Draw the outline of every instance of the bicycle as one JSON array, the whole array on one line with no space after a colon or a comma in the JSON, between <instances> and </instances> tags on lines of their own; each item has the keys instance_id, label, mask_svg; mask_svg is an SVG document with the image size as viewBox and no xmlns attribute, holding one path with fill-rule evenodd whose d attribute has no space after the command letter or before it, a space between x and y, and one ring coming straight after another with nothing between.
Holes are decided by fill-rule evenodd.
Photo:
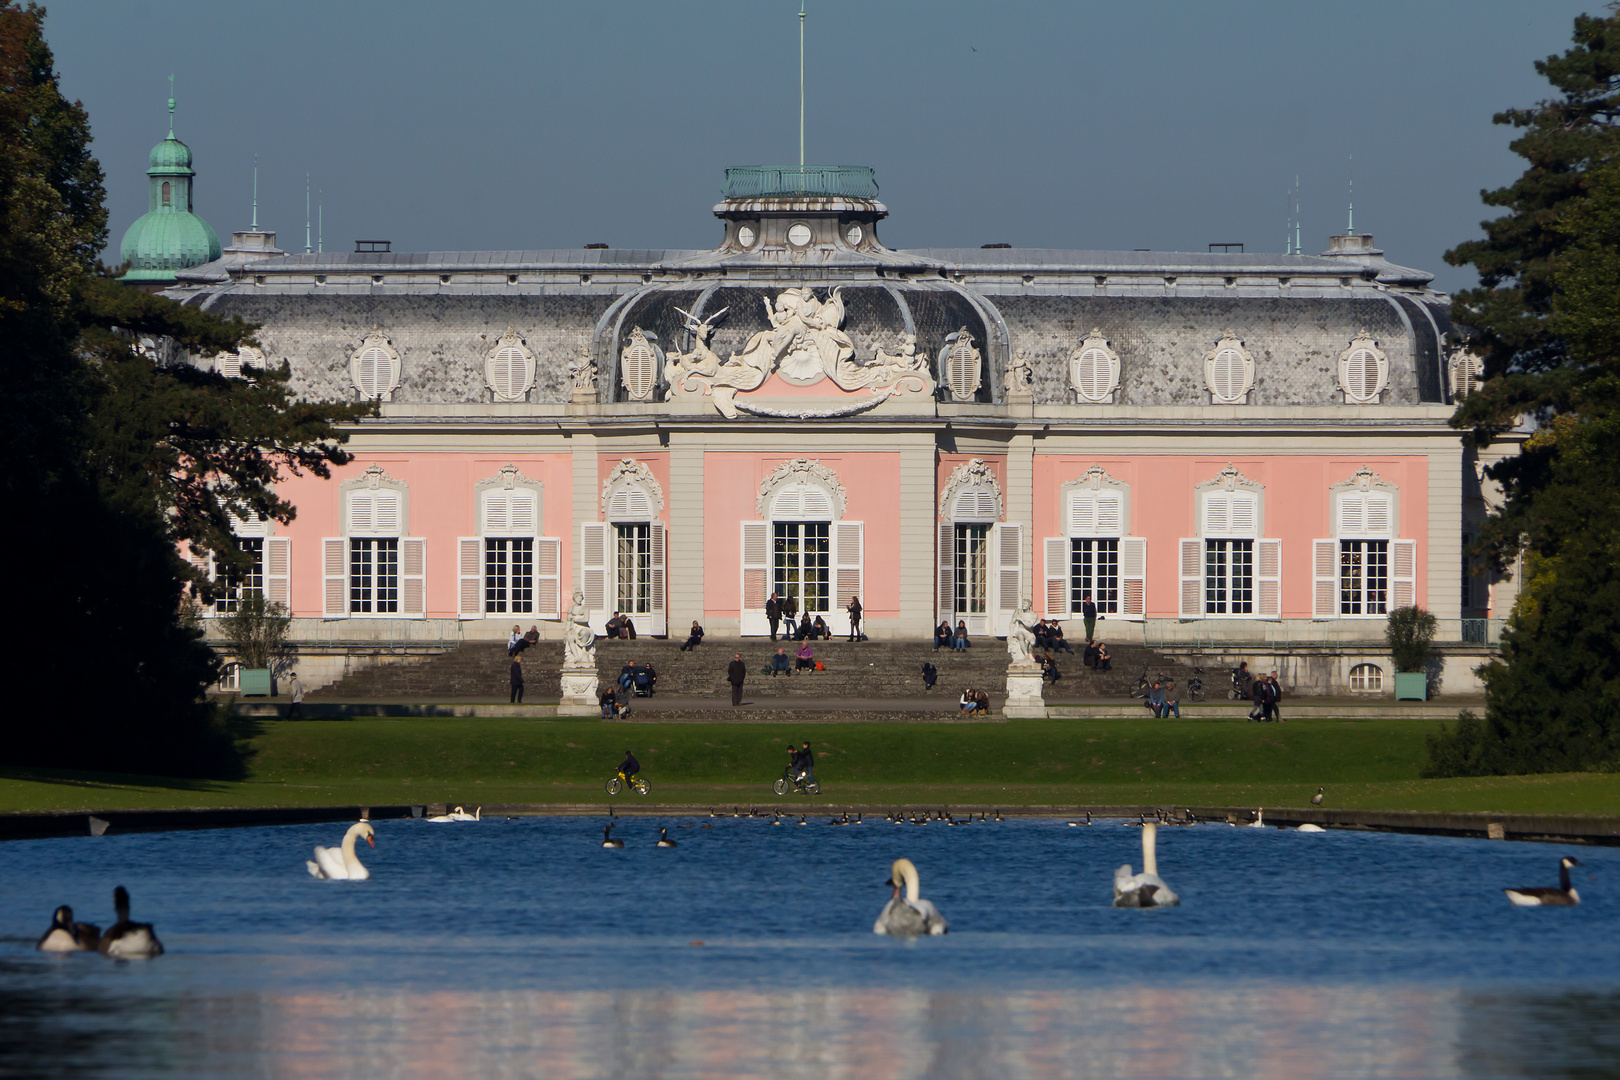
<instances>
[{"instance_id":1,"label":"bicycle","mask_svg":"<svg viewBox=\"0 0 1620 1080\"><path fill-rule=\"evenodd\" d=\"M1148 678L1147 668L1144 668L1135 685L1130 692L1130 697L1139 699L1146 698L1151 691L1154 680ZM1161 671L1157 675L1156 680L1167 694L1174 689L1175 681Z\"/></svg>"},{"instance_id":2,"label":"bicycle","mask_svg":"<svg viewBox=\"0 0 1620 1080\"><path fill-rule=\"evenodd\" d=\"M650 789L647 781L638 775L632 778L627 778L624 773L620 772L606 782L606 790L609 795L617 795L623 790L627 783L635 793L643 796L647 795Z\"/></svg>"},{"instance_id":3,"label":"bicycle","mask_svg":"<svg viewBox=\"0 0 1620 1080\"><path fill-rule=\"evenodd\" d=\"M1188 680L1186 692L1189 701L1202 701L1204 696L1203 677L1204 671L1201 667L1194 667L1192 677Z\"/></svg>"},{"instance_id":4,"label":"bicycle","mask_svg":"<svg viewBox=\"0 0 1620 1080\"><path fill-rule=\"evenodd\" d=\"M795 793L802 792L812 795L819 794L819 783L807 774L802 772L795 774L794 767L790 765L784 771L783 775L773 783L773 791L779 796L787 793L790 785Z\"/></svg>"}]
</instances>

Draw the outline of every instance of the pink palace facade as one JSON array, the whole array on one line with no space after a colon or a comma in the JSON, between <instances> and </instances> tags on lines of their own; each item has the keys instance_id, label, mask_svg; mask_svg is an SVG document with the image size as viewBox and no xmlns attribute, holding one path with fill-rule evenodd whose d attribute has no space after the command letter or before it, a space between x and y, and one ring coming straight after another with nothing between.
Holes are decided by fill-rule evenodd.
<instances>
[{"instance_id":1,"label":"pink palace facade","mask_svg":"<svg viewBox=\"0 0 1620 1080\"><path fill-rule=\"evenodd\" d=\"M261 350L201 361L231 376L254 364L287 364L302 395L377 399L381 413L352 432L353 462L328 481L290 477L281 489L299 510L291 525L243 524L243 541L260 552L260 585L291 608L307 671L317 684L384 648L503 637L515 623L553 637L576 589L601 626L614 610L631 612L642 635L680 635L696 619L715 637L765 635L765 599L774 588L842 629L849 597L859 595L872 638L924 638L942 618L966 620L972 635L1001 635L1022 596L1041 614L1076 622L1086 594L1105 612L1103 637L1267 662L1284 657L1302 690L1379 689L1365 663L1388 668L1381 641L1386 610L1414 602L1433 610L1452 649L1447 688L1463 688L1511 587L1466 572L1464 538L1485 508L1479 465L1446 420L1476 369L1448 346L1448 302L1425 273L1389 263L1367 235L1334 236L1324 255L1072 251L1016 248L890 250L878 238L883 206L870 169L729 169L716 249L281 254L271 234L240 232L221 260L180 272L170 297L260 324Z\"/></svg>"}]
</instances>

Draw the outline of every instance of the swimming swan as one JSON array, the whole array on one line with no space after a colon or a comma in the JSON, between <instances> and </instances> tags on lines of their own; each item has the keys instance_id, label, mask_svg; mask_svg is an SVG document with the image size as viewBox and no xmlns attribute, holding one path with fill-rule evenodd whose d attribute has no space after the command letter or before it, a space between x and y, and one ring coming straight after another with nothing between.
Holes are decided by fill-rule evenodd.
<instances>
[{"instance_id":1,"label":"swimming swan","mask_svg":"<svg viewBox=\"0 0 1620 1080\"><path fill-rule=\"evenodd\" d=\"M1535 887L1502 890L1514 906L1571 906L1580 904L1580 897L1570 881L1569 867L1582 865L1576 858L1565 856L1560 861L1560 884L1559 888Z\"/></svg>"},{"instance_id":2,"label":"swimming swan","mask_svg":"<svg viewBox=\"0 0 1620 1080\"><path fill-rule=\"evenodd\" d=\"M1327 831L1320 826L1310 823L1299 825L1296 831L1308 833L1321 833Z\"/></svg>"},{"instance_id":3,"label":"swimming swan","mask_svg":"<svg viewBox=\"0 0 1620 1080\"><path fill-rule=\"evenodd\" d=\"M1141 874L1132 875L1130 863L1124 864L1116 870L1114 878L1114 894L1113 907L1140 908L1170 906L1179 906L1179 898L1158 875L1156 859L1156 823L1149 822L1142 825L1143 870Z\"/></svg>"},{"instance_id":4,"label":"swimming swan","mask_svg":"<svg viewBox=\"0 0 1620 1080\"><path fill-rule=\"evenodd\" d=\"M427 817L426 821L437 823L443 823L465 821L481 820L481 806L476 814L467 814L462 806L457 805L451 813Z\"/></svg>"},{"instance_id":5,"label":"swimming swan","mask_svg":"<svg viewBox=\"0 0 1620 1080\"><path fill-rule=\"evenodd\" d=\"M931 901L919 898L920 880L917 869L909 859L899 858L892 865L890 879L884 883L893 887L893 895L884 907L874 925L873 933L894 936L936 936L945 934L949 928L946 920ZM903 884L906 896L901 897L900 891Z\"/></svg>"},{"instance_id":6,"label":"swimming swan","mask_svg":"<svg viewBox=\"0 0 1620 1080\"><path fill-rule=\"evenodd\" d=\"M150 924L129 921L129 896L124 886L117 886L114 893L114 898L117 921L101 936L98 947L101 954L113 958L142 958L162 955L164 951Z\"/></svg>"},{"instance_id":7,"label":"swimming swan","mask_svg":"<svg viewBox=\"0 0 1620 1080\"><path fill-rule=\"evenodd\" d=\"M1259 808L1256 813L1256 817L1254 821L1249 823L1247 827L1256 828L1264 828L1263 815L1263 808Z\"/></svg>"},{"instance_id":8,"label":"swimming swan","mask_svg":"<svg viewBox=\"0 0 1620 1080\"><path fill-rule=\"evenodd\" d=\"M91 924L73 922L72 908L63 904L54 911L52 925L39 940L35 948L40 951L63 952L72 951L97 951L100 937L99 928Z\"/></svg>"},{"instance_id":9,"label":"swimming swan","mask_svg":"<svg viewBox=\"0 0 1620 1080\"><path fill-rule=\"evenodd\" d=\"M362 837L374 848L374 831L369 822L362 821L350 826L342 841L341 850L318 846L314 848L314 861L306 860L306 866L312 876L318 879L343 880L369 880L370 874L355 853L356 840Z\"/></svg>"}]
</instances>

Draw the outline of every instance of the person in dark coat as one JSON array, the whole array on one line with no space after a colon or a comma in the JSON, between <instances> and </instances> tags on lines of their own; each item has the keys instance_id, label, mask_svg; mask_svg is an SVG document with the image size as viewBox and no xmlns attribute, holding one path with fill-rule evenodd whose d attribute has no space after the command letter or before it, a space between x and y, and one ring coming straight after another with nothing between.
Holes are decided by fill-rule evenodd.
<instances>
[{"instance_id":1,"label":"person in dark coat","mask_svg":"<svg viewBox=\"0 0 1620 1080\"><path fill-rule=\"evenodd\" d=\"M1253 707L1248 715L1250 719L1256 721L1264 721L1266 717L1266 711L1265 703L1267 695L1266 690L1266 681L1264 677L1259 677L1254 679L1252 686L1252 695Z\"/></svg>"},{"instance_id":2,"label":"person in dark coat","mask_svg":"<svg viewBox=\"0 0 1620 1080\"><path fill-rule=\"evenodd\" d=\"M853 642L865 638L860 629L863 609L858 596L853 596L847 606L850 622L850 630L849 641Z\"/></svg>"},{"instance_id":3,"label":"person in dark coat","mask_svg":"<svg viewBox=\"0 0 1620 1080\"><path fill-rule=\"evenodd\" d=\"M732 692L732 705L736 707L742 705L742 691L747 672L746 666L743 662L739 653L734 655L732 662L728 666L727 681L731 684Z\"/></svg>"},{"instance_id":4,"label":"person in dark coat","mask_svg":"<svg viewBox=\"0 0 1620 1080\"><path fill-rule=\"evenodd\" d=\"M1052 620L1049 624L1049 631L1050 647L1057 650L1073 653L1072 647L1065 639L1060 621Z\"/></svg>"},{"instance_id":5,"label":"person in dark coat","mask_svg":"<svg viewBox=\"0 0 1620 1080\"><path fill-rule=\"evenodd\" d=\"M770 625L770 637L773 642L777 639L779 624L783 614L782 603L777 593L773 591L767 601L765 607L766 614Z\"/></svg>"},{"instance_id":6,"label":"person in dark coat","mask_svg":"<svg viewBox=\"0 0 1620 1080\"><path fill-rule=\"evenodd\" d=\"M934 648L937 652L940 647L950 648L953 640L953 632L948 620L944 620L935 628L934 637Z\"/></svg>"},{"instance_id":7,"label":"person in dark coat","mask_svg":"<svg viewBox=\"0 0 1620 1080\"><path fill-rule=\"evenodd\" d=\"M510 703L523 703L524 681L521 650L512 655L510 667Z\"/></svg>"},{"instance_id":8,"label":"person in dark coat","mask_svg":"<svg viewBox=\"0 0 1620 1080\"><path fill-rule=\"evenodd\" d=\"M1085 633L1088 643L1094 639L1094 631L1097 618L1097 607L1088 593L1084 598L1082 610Z\"/></svg>"},{"instance_id":9,"label":"person in dark coat","mask_svg":"<svg viewBox=\"0 0 1620 1080\"><path fill-rule=\"evenodd\" d=\"M816 632L813 626L808 612L805 612L798 626L796 635L796 639L800 641L807 641L812 640L816 637Z\"/></svg>"},{"instance_id":10,"label":"person in dark coat","mask_svg":"<svg viewBox=\"0 0 1620 1080\"><path fill-rule=\"evenodd\" d=\"M781 604L782 614L787 630L787 635L792 638L799 611L797 601L791 594L782 598Z\"/></svg>"},{"instance_id":11,"label":"person in dark coat","mask_svg":"<svg viewBox=\"0 0 1620 1080\"><path fill-rule=\"evenodd\" d=\"M692 623L691 630L688 638L680 647L680 651L694 650L696 646L700 644L704 635L704 629L695 619Z\"/></svg>"},{"instance_id":12,"label":"person in dark coat","mask_svg":"<svg viewBox=\"0 0 1620 1080\"><path fill-rule=\"evenodd\" d=\"M610 639L620 639L622 635L622 620L619 612L615 611L605 625L605 636Z\"/></svg>"},{"instance_id":13,"label":"person in dark coat","mask_svg":"<svg viewBox=\"0 0 1620 1080\"><path fill-rule=\"evenodd\" d=\"M930 662L924 662L921 669L925 688L925 690L931 690L935 685L938 675L937 668Z\"/></svg>"}]
</instances>

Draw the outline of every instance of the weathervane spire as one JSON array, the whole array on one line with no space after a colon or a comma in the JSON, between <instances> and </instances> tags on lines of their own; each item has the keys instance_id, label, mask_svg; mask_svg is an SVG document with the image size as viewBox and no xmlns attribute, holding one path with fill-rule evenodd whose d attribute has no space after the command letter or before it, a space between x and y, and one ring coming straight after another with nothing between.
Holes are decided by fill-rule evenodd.
<instances>
[{"instance_id":1,"label":"weathervane spire","mask_svg":"<svg viewBox=\"0 0 1620 1080\"><path fill-rule=\"evenodd\" d=\"M174 84L175 78L173 73L169 76L170 92L167 104L169 117L169 128L168 139L174 139L174 128L173 121L176 102L174 94Z\"/></svg>"},{"instance_id":2,"label":"weathervane spire","mask_svg":"<svg viewBox=\"0 0 1620 1080\"><path fill-rule=\"evenodd\" d=\"M252 222L250 227L252 231L258 232L257 215L257 155L255 153L253 173L253 190L252 213Z\"/></svg>"},{"instance_id":3,"label":"weathervane spire","mask_svg":"<svg viewBox=\"0 0 1620 1080\"><path fill-rule=\"evenodd\" d=\"M805 0L799 0L799 168L805 168Z\"/></svg>"},{"instance_id":4,"label":"weathervane spire","mask_svg":"<svg viewBox=\"0 0 1620 1080\"><path fill-rule=\"evenodd\" d=\"M1347 235L1354 234L1353 221L1353 153L1350 156L1348 190L1349 203L1348 205L1347 230Z\"/></svg>"},{"instance_id":5,"label":"weathervane spire","mask_svg":"<svg viewBox=\"0 0 1620 1080\"><path fill-rule=\"evenodd\" d=\"M306 226L305 253L312 252L311 241L310 193L309 174L306 171Z\"/></svg>"}]
</instances>

